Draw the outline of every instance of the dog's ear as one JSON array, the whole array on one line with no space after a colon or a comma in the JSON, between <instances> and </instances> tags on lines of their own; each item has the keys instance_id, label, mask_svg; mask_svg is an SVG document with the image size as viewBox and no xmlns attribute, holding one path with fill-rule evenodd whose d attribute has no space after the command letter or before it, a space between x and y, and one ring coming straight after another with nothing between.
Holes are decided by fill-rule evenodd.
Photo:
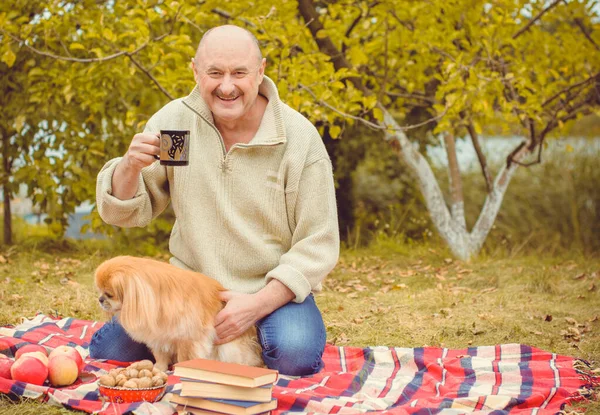
<instances>
[{"instance_id":1,"label":"dog's ear","mask_svg":"<svg viewBox=\"0 0 600 415\"><path fill-rule=\"evenodd\" d=\"M159 305L157 299L157 295L151 285L147 283L143 277L137 273L145 271L137 270L126 273L120 273L117 277L113 286L118 295L122 300L121 311L119 317L121 324L128 330L144 330L144 327L152 327L156 326L159 316Z\"/></svg>"}]
</instances>

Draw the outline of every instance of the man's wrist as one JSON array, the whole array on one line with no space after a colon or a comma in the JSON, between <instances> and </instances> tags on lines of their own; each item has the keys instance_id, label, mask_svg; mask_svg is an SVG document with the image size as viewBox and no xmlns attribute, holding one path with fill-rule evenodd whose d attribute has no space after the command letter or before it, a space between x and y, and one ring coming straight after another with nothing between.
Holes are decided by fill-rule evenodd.
<instances>
[{"instance_id":1,"label":"man's wrist","mask_svg":"<svg viewBox=\"0 0 600 415\"><path fill-rule=\"evenodd\" d=\"M141 170L139 170L133 166L127 156L126 154L120 161L113 172L112 183L112 194L119 199L126 200L133 198L136 194L139 183L139 175Z\"/></svg>"},{"instance_id":2,"label":"man's wrist","mask_svg":"<svg viewBox=\"0 0 600 415\"><path fill-rule=\"evenodd\" d=\"M277 309L293 300L296 296L289 288L280 281L272 278L266 286L255 294L256 302L259 307L261 318L271 313Z\"/></svg>"}]
</instances>

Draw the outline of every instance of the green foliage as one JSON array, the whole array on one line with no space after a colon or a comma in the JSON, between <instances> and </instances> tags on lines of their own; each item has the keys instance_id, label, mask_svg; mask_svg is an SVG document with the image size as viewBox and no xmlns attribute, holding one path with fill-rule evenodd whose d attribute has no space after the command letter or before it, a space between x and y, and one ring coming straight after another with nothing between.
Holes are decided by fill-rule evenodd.
<instances>
[{"instance_id":1,"label":"green foliage","mask_svg":"<svg viewBox=\"0 0 600 415\"><path fill-rule=\"evenodd\" d=\"M526 120L532 120L536 131L563 127L571 113L576 117L598 103L587 102L579 108L575 95L585 97L593 82L586 82L600 66L600 56L595 48L599 17L588 1L561 2L523 32L528 23L548 2L510 1L407 1L399 8L394 0L371 3L359 0L343 0L315 4L323 27L314 40L300 12L297 0L270 2L236 2L229 0L208 0L199 4L188 1L144 1L128 2L100 1L60 2L9 0L0 5L0 82L2 86L0 132L4 168L0 182L9 194L15 192L17 184L25 182L37 208L49 214L50 228L59 235L64 231L69 213L81 202L94 199L95 176L105 161L124 153L133 135L141 130L148 117L173 97L187 95L195 83L188 63L203 32L216 25L230 23L246 27L257 35L268 61L267 74L277 82L282 99L301 112L331 138L357 139L351 135L358 121L342 114L381 120L382 112L374 107L379 100L403 125L418 123L439 115L440 119L410 131L412 139L425 143L432 132L452 130L460 135L469 121L478 133L492 127L529 134ZM349 63L349 68L336 68L331 58L319 50L316 40L330 40ZM368 96L347 80L356 76L375 94ZM96 217L92 228L104 227ZM580 26L592 34L589 42Z\"/></svg>"}]
</instances>

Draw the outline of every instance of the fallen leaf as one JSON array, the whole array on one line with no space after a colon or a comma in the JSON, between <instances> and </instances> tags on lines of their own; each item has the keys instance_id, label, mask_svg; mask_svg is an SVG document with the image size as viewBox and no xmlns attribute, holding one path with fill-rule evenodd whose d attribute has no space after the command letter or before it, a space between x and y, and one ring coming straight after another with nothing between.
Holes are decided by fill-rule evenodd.
<instances>
[{"instance_id":1,"label":"fallen leaf","mask_svg":"<svg viewBox=\"0 0 600 415\"><path fill-rule=\"evenodd\" d=\"M573 270L573 269L577 268L577 264L571 264L569 265L565 268L569 271Z\"/></svg>"}]
</instances>

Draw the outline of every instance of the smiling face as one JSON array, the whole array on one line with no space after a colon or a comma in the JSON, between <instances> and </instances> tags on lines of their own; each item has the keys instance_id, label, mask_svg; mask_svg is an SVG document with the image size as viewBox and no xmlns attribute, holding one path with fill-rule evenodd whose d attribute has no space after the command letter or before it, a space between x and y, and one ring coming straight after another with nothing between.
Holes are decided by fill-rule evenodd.
<instances>
[{"instance_id":1,"label":"smiling face","mask_svg":"<svg viewBox=\"0 0 600 415\"><path fill-rule=\"evenodd\" d=\"M196 82L199 86L202 97L209 107L212 113L216 123L228 123L243 120L250 115L257 99L259 86L263 79L266 60L261 58L258 47L249 34L243 29L233 26L222 26L211 30L202 41L192 65Z\"/></svg>"}]
</instances>

